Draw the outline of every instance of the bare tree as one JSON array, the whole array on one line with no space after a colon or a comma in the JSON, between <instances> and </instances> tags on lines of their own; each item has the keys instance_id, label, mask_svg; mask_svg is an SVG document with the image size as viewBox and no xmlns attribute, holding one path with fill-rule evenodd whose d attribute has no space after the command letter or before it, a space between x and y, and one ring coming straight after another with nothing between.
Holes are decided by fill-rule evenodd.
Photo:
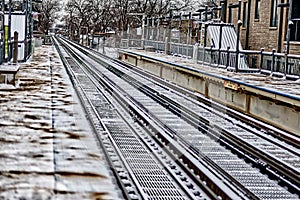
<instances>
[{"instance_id":1,"label":"bare tree","mask_svg":"<svg viewBox=\"0 0 300 200\"><path fill-rule=\"evenodd\" d=\"M180 12L193 9L193 5L195 5L195 0L93 0L69 0L66 6L66 10L68 14L67 20L69 19L68 25L72 28L77 28L76 33L80 35L82 31L83 27L87 27L87 32L104 32L110 29L114 30L117 32L126 32L127 28L131 25L137 26L141 26L142 15L153 17L162 16L170 13L170 9L174 12ZM207 0L210 1L215 1L213 0Z\"/></svg>"},{"instance_id":2,"label":"bare tree","mask_svg":"<svg viewBox=\"0 0 300 200\"><path fill-rule=\"evenodd\" d=\"M40 13L39 18L38 25L38 29L42 32L47 35L49 30L53 24L54 22L54 21L58 19L58 14L57 14L60 10L60 2L62 1L56 0L43 0L42 3L38 4L34 4L34 9L38 12Z\"/></svg>"}]
</instances>

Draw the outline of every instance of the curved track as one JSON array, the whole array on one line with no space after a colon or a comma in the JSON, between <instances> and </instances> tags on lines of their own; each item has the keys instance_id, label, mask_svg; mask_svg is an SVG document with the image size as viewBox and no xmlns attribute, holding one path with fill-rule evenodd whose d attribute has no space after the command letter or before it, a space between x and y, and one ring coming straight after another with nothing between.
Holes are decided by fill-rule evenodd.
<instances>
[{"instance_id":1,"label":"curved track","mask_svg":"<svg viewBox=\"0 0 300 200\"><path fill-rule=\"evenodd\" d=\"M71 66L70 74L81 86L87 88L82 90L93 90L92 96L84 95L96 114L104 129L106 141L114 145L114 152L122 161L117 163L123 163L121 168L126 170L128 183L134 183L133 191L134 197L148 198L149 193L158 198L162 196L167 197L165 193L153 193L159 190L148 185L155 179L143 180L149 169L157 169L150 164L159 163L158 168L170 169L161 171L162 174L166 174L174 185L165 191L180 191L170 195L175 197L195 199L195 193L197 198L214 198L218 196L224 199L237 198L244 199L249 198L256 199L295 199L299 198L295 193L299 192L299 152L297 148L281 142L257 129L199 102L185 96L140 74L127 67L121 66L118 62L102 57L76 45L67 50L72 52L67 56L62 56L70 59L71 54L82 64ZM163 151L165 145L172 149L175 155L168 151ZM156 184L164 183L163 179L156 179ZM104 100L98 105L100 96L105 96ZM92 100L98 90L97 100ZM191 168L194 172L188 174L191 170L185 168ZM98 85L101 81L102 88ZM161 145L161 140L166 143ZM80 68L81 72L75 72ZM122 119L116 119L117 115ZM162 159L158 159L162 153ZM123 180L119 181L124 185ZM134 141L140 139L138 143ZM282 187L281 184L289 188ZM148 157L153 152L152 156Z\"/></svg>"}]
</instances>

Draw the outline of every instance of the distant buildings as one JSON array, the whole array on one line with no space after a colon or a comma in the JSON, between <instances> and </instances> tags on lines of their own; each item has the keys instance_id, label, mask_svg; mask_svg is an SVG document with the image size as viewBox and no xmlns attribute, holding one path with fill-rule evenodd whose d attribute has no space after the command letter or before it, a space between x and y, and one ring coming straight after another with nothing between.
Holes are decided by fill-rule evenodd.
<instances>
[{"instance_id":1,"label":"distant buildings","mask_svg":"<svg viewBox=\"0 0 300 200\"><path fill-rule=\"evenodd\" d=\"M228 22L237 25L238 20L240 19L242 23L241 30L241 41L244 49L258 50L263 48L267 51L272 51L273 48L278 52L285 52L288 47L291 54L300 54L300 0L225 0L219 0L220 6L222 2L227 10L223 13L227 23ZM290 37L288 31L290 28Z\"/></svg>"}]
</instances>

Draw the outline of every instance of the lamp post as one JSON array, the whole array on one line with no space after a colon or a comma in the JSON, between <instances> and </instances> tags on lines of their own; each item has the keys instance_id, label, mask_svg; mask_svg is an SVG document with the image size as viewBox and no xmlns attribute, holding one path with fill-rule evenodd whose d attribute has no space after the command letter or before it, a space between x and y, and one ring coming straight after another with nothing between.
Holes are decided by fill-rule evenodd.
<instances>
[{"instance_id":1,"label":"lamp post","mask_svg":"<svg viewBox=\"0 0 300 200\"><path fill-rule=\"evenodd\" d=\"M289 61L288 57L290 49L290 43L291 29L294 24L293 23L291 20L292 15L293 1L290 1L289 6L288 16L288 20L287 35L286 36L287 44L285 58L285 69L284 71L285 77L288 69L288 59Z\"/></svg>"},{"instance_id":2,"label":"lamp post","mask_svg":"<svg viewBox=\"0 0 300 200\"><path fill-rule=\"evenodd\" d=\"M240 20L238 20L237 34L236 49L236 54L235 67L235 71L238 72L238 67L239 61L238 63L239 59L239 46L240 42L239 44L240 36L240 29L242 25L242 21Z\"/></svg>"},{"instance_id":3,"label":"lamp post","mask_svg":"<svg viewBox=\"0 0 300 200\"><path fill-rule=\"evenodd\" d=\"M288 13L288 22L287 27L286 42L285 59L284 74L286 77L286 75L288 68L288 57L290 49L290 43L291 29L294 24L293 23L291 19L292 15L292 8L293 1L290 1L290 3L282 3L278 4L278 7L283 8L289 8Z\"/></svg>"},{"instance_id":4,"label":"lamp post","mask_svg":"<svg viewBox=\"0 0 300 200\"><path fill-rule=\"evenodd\" d=\"M170 45L171 39L171 33L173 26L173 9L174 9L172 4L170 5L169 16L169 21L168 32L166 40L165 54L167 54L167 56L170 52L171 43Z\"/></svg>"}]
</instances>

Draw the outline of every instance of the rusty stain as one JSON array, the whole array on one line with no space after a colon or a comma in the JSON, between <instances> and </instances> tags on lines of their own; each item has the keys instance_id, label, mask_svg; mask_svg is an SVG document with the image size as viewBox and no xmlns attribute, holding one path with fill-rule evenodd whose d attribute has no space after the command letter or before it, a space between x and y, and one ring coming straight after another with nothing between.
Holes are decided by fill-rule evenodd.
<instances>
[{"instance_id":1,"label":"rusty stain","mask_svg":"<svg viewBox=\"0 0 300 200\"><path fill-rule=\"evenodd\" d=\"M68 177L83 177L98 178L106 179L107 177L103 175L97 173L87 172L79 172L63 171L56 171L55 174Z\"/></svg>"},{"instance_id":2,"label":"rusty stain","mask_svg":"<svg viewBox=\"0 0 300 200\"><path fill-rule=\"evenodd\" d=\"M101 156L100 156L96 154L91 153L87 153L87 154L89 157L101 159Z\"/></svg>"},{"instance_id":3,"label":"rusty stain","mask_svg":"<svg viewBox=\"0 0 300 200\"><path fill-rule=\"evenodd\" d=\"M24 114L24 118L26 118L34 120L38 120L39 118L35 115L26 114L25 116Z\"/></svg>"},{"instance_id":4,"label":"rusty stain","mask_svg":"<svg viewBox=\"0 0 300 200\"><path fill-rule=\"evenodd\" d=\"M3 143L21 143L19 141L15 140L11 140L4 138L0 137L0 142Z\"/></svg>"},{"instance_id":5,"label":"rusty stain","mask_svg":"<svg viewBox=\"0 0 300 200\"><path fill-rule=\"evenodd\" d=\"M68 135L68 138L73 139L80 139L82 136L78 134L71 132L66 131L62 133Z\"/></svg>"},{"instance_id":6,"label":"rusty stain","mask_svg":"<svg viewBox=\"0 0 300 200\"><path fill-rule=\"evenodd\" d=\"M106 198L102 197L106 195L109 193L103 192L95 192L91 195L91 199L96 200L102 200Z\"/></svg>"}]
</instances>

